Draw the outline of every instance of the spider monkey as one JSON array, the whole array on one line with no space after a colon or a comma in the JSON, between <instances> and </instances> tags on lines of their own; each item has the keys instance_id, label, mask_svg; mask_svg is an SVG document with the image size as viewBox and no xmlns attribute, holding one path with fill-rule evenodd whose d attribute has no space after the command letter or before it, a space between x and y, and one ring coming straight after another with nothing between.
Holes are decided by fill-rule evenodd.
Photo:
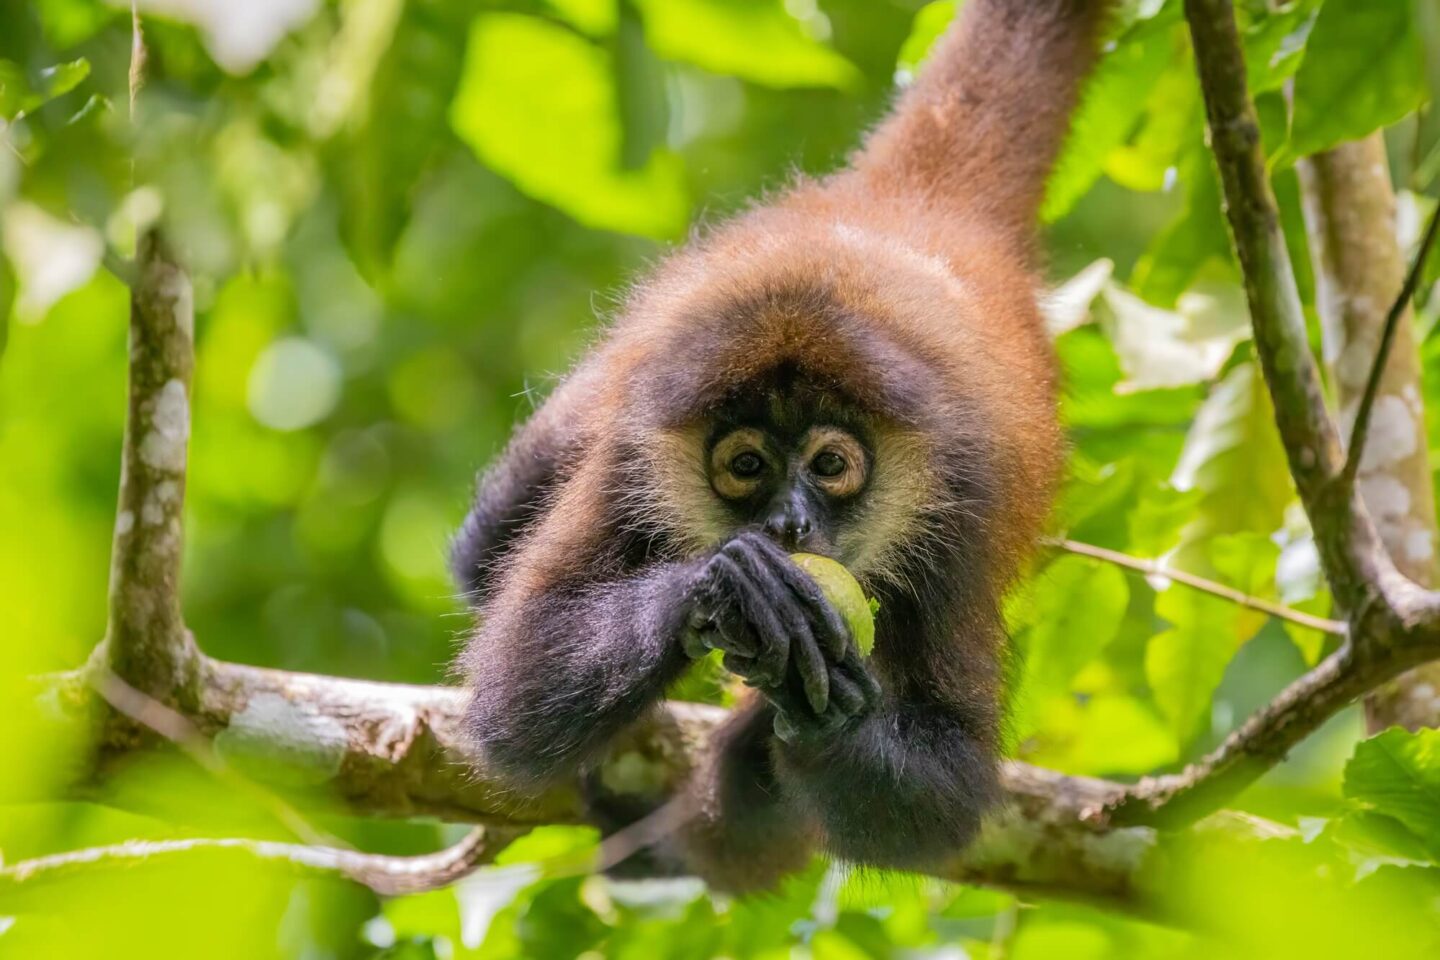
<instances>
[{"instance_id":1,"label":"spider monkey","mask_svg":"<svg viewBox=\"0 0 1440 960\"><path fill-rule=\"evenodd\" d=\"M466 725L488 766L519 788L535 788L593 767L610 740L654 706L698 654L721 649L725 666L755 690L720 734L689 788L698 812L676 840L688 867L723 889L763 888L807 862L816 846L854 862L901 868L932 867L964 847L999 794L997 764L1005 638L999 600L1042 526L1061 464L1054 360L1036 308L1034 220L1106 17L1108 0L969 0L917 80L841 172L796 184L776 200L735 217L664 261L634 288L602 339L521 430L486 476L453 548L453 566L480 615L460 665L473 692ZM788 557L793 550L828 555L845 564L880 603L874 656L862 659L837 612Z\"/></svg>"}]
</instances>

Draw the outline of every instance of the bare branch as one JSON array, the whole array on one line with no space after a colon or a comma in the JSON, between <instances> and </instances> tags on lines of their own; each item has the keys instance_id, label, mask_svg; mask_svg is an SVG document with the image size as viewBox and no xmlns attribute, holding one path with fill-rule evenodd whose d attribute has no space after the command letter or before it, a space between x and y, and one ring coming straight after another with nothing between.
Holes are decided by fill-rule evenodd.
<instances>
[{"instance_id":1,"label":"bare branch","mask_svg":"<svg viewBox=\"0 0 1440 960\"><path fill-rule=\"evenodd\" d=\"M1106 562L1150 576L1161 577L1200 591L1228 600L1238 605L1265 613L1273 617L1329 634L1343 636L1349 631L1346 623L1316 616L1279 604L1249 595L1226 585L1191 574L1186 571L1163 567L1153 560L1139 558L1104 548L1067 539L1046 541L1053 548Z\"/></svg>"},{"instance_id":2,"label":"bare branch","mask_svg":"<svg viewBox=\"0 0 1440 960\"><path fill-rule=\"evenodd\" d=\"M18 895L81 876L88 877L109 872L164 868L205 856L243 863L270 863L300 876L343 877L363 884L383 895L399 895L443 888L490 861L514 837L514 832L481 827L473 830L456 845L431 854L403 857L363 853L351 850L238 838L195 838L149 841L131 841L109 846L82 849L23 861L0 869L0 901L13 905Z\"/></svg>"},{"instance_id":3,"label":"bare branch","mask_svg":"<svg viewBox=\"0 0 1440 960\"><path fill-rule=\"evenodd\" d=\"M138 237L130 305L128 412L123 445L120 490L112 549L108 624L104 656L113 672L134 686L158 698L182 701L194 695L192 646L182 624L179 593L189 420L189 390L194 357L192 292L189 277L174 258L157 228L149 227ZM132 7L133 32L130 89L132 118L144 71L145 49L138 11Z\"/></svg>"},{"instance_id":4,"label":"bare branch","mask_svg":"<svg viewBox=\"0 0 1440 960\"><path fill-rule=\"evenodd\" d=\"M1425 261L1440 229L1440 206L1436 206L1400 291L1386 316L1380 339L1361 399L1353 426L1343 473L1343 484L1353 486L1364 451L1372 412L1400 320L1407 312L1410 301L1418 285Z\"/></svg>"},{"instance_id":5,"label":"bare branch","mask_svg":"<svg viewBox=\"0 0 1440 960\"><path fill-rule=\"evenodd\" d=\"M1349 489L1337 484L1344 462L1338 431L1326 408L1319 372L1309 347L1302 306L1281 230L1277 206L1268 178L1258 120L1248 94L1245 67L1231 0L1185 0L1184 9L1189 25L1207 114L1210 143L1222 184L1225 210L1242 274L1254 331L1254 339L1290 468L1315 534L1325 572L1339 607L1352 611L1364 605L1378 577L1376 532Z\"/></svg>"},{"instance_id":6,"label":"bare branch","mask_svg":"<svg viewBox=\"0 0 1440 960\"><path fill-rule=\"evenodd\" d=\"M1424 405L1423 368L1405 294L1386 312L1397 289L1406 286L1406 265L1396 229L1397 206L1382 132L1339 145L1297 163L1314 272L1324 351L1343 427L1348 419L1361 436L1351 435L1345 471L1375 521L1382 544L1398 570L1419 586L1433 587L1435 570L1436 516ZM1440 687L1440 663L1422 666L1369 693L1364 700L1368 727L1374 733L1397 724L1413 729L1440 724L1440 703L1433 692ZM1369 450L1362 426L1381 421L1386 442Z\"/></svg>"},{"instance_id":7,"label":"bare branch","mask_svg":"<svg viewBox=\"0 0 1440 960\"><path fill-rule=\"evenodd\" d=\"M271 791L238 773L217 754L212 744L188 719L166 705L138 691L102 666L90 671L90 682L110 706L132 720L174 743L190 758L220 782L252 799L297 838L309 845L344 847L343 842L313 826L300 812Z\"/></svg>"}]
</instances>

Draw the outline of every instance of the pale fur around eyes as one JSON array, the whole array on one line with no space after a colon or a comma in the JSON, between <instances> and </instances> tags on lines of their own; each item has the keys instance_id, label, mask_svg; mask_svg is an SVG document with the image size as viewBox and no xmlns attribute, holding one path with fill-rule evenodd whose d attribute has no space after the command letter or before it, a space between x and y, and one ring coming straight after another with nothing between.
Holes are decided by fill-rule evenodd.
<instances>
[{"instance_id":1,"label":"pale fur around eyes","mask_svg":"<svg viewBox=\"0 0 1440 960\"><path fill-rule=\"evenodd\" d=\"M858 503L858 514L838 532L835 545L839 557L858 578L892 579L900 563L902 545L912 540L925 521L926 504L933 499L933 475L928 446L918 432L885 427L876 431L868 485ZM733 524L708 476L704 428L698 426L659 433L651 446L647 472L653 485L645 495L634 499L648 503L647 519L664 527L689 555L696 554L717 544L733 533ZM812 441L817 452L824 443Z\"/></svg>"}]
</instances>

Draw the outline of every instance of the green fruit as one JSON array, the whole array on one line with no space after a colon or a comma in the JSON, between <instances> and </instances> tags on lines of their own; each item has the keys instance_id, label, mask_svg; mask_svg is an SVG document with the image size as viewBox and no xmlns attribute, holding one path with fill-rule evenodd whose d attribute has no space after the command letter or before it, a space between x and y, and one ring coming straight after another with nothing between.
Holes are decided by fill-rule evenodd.
<instances>
[{"instance_id":1,"label":"green fruit","mask_svg":"<svg viewBox=\"0 0 1440 960\"><path fill-rule=\"evenodd\" d=\"M879 605L866 597L862 588L845 566L830 558L808 553L791 554L791 559L814 580L828 599L845 620L862 656L869 656L873 649L875 636L874 614Z\"/></svg>"}]
</instances>

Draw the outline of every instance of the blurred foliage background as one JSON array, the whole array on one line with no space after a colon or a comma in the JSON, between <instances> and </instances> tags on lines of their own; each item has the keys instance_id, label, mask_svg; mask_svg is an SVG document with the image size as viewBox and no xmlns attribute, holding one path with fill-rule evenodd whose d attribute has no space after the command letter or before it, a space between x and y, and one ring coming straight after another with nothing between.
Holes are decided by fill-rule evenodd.
<instances>
[{"instance_id":1,"label":"blurred foliage background","mask_svg":"<svg viewBox=\"0 0 1440 960\"><path fill-rule=\"evenodd\" d=\"M0 21L0 691L15 706L0 739L0 849L5 861L135 836L286 836L267 814L176 757L152 756L123 767L86 802L55 799L45 785L85 744L58 742L25 705L24 677L79 665L101 635L123 416L128 292L120 277L137 226L160 220L194 276L198 331L184 595L185 617L208 654L245 663L407 682L441 682L466 618L443 561L479 470L584 346L630 276L687 235L801 174L836 168L957 8L947 0L145 0L150 79L128 120L129 11L89 0L4 0ZM818 864L779 895L731 903L689 882L473 881L454 890L380 903L363 888L207 864L78 886L11 918L0 900L0 956L271 957L1034 957L1434 955L1440 940L1440 738L1394 731L1367 742L1355 713L1340 717L1241 798L1240 806L1298 828L1258 860L1199 855L1173 901L1221 941L1088 908ZM1247 319L1203 136L1203 113L1178 1L1129 0L1051 184L1044 212L1052 325L1064 369L1072 472L1054 524L1074 539L1165 561L1315 613L1329 612L1312 541L1293 494L1248 341ZM1024 664L1015 694L1011 753L1068 772L1127 778L1179 768L1330 649L1331 639L1182 588L1068 555L1042 562L1009 611ZM1413 246L1440 168L1440 126L1426 108L1440 79L1440 6L1428 0L1246 0L1237 4L1288 242L1312 323L1317 319L1294 158L1385 128L1400 204L1400 241ZM324 828L366 849L419 853L455 836L453 827L353 819L322 795L305 808ZM1418 310L1433 449L1440 449L1440 358L1429 270ZM588 830L550 828L519 841L505 857L515 863L595 842Z\"/></svg>"}]
</instances>

